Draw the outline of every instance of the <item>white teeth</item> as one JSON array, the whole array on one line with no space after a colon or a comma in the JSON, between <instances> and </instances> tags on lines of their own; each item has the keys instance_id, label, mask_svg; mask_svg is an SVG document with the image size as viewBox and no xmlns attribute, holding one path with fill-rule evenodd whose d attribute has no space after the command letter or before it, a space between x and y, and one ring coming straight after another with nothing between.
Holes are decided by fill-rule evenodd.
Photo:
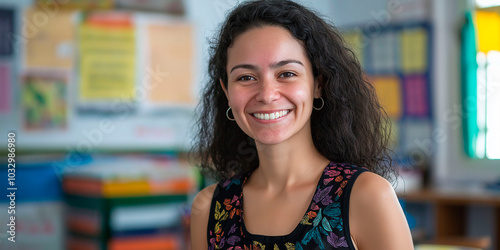
<instances>
[{"instance_id":1,"label":"white teeth","mask_svg":"<svg viewBox=\"0 0 500 250\"><path fill-rule=\"evenodd\" d=\"M259 119L264 120L272 120L277 119L284 116L288 114L290 112L287 110L283 110L281 111L280 111L272 113L253 113L253 116Z\"/></svg>"}]
</instances>

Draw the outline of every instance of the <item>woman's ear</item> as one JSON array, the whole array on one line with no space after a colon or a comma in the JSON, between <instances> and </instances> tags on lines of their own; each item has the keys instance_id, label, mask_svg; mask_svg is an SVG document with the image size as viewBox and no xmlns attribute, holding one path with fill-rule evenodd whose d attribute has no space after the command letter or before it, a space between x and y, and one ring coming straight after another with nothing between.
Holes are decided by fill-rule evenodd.
<instances>
[{"instance_id":1,"label":"woman's ear","mask_svg":"<svg viewBox=\"0 0 500 250\"><path fill-rule=\"evenodd\" d=\"M223 90L225 94L227 99L228 99L228 106L229 104L229 96L227 90L223 81L221 81L223 80L219 78L220 83L221 87Z\"/></svg>"},{"instance_id":2,"label":"woman's ear","mask_svg":"<svg viewBox=\"0 0 500 250\"><path fill-rule=\"evenodd\" d=\"M320 75L316 77L314 83L314 98L320 98L321 96L322 90L321 92L323 84L324 85L323 77L324 76Z\"/></svg>"}]
</instances>

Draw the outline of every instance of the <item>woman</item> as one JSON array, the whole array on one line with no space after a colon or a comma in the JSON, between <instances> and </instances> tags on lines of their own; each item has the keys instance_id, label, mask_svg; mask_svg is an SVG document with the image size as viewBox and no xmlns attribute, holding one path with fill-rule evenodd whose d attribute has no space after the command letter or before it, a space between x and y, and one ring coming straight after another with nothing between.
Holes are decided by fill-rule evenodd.
<instances>
[{"instance_id":1,"label":"woman","mask_svg":"<svg viewBox=\"0 0 500 250\"><path fill-rule=\"evenodd\" d=\"M221 181L202 190L193 201L191 224L192 249L323 249L396 250L413 249L410 233L403 213L391 185L381 176L388 177L394 172L388 156L388 135L383 132L387 117L379 105L372 86L364 80L362 71L354 55L345 45L335 28L301 5L285 0L246 1L230 13L213 45L209 67L210 81L204 92L199 121L199 136L194 152L201 156L201 167L210 172Z\"/></svg>"}]
</instances>

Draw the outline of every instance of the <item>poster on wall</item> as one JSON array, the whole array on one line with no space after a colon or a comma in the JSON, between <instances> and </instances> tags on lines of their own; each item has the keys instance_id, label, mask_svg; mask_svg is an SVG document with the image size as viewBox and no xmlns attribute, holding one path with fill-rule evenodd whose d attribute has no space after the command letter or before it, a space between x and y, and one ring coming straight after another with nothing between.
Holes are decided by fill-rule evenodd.
<instances>
[{"instance_id":1,"label":"poster on wall","mask_svg":"<svg viewBox=\"0 0 500 250\"><path fill-rule=\"evenodd\" d=\"M432 26L426 22L406 22L400 24L396 23L387 25L374 32L367 29L355 28L343 33L344 38L350 46L361 49L356 54L363 55L364 63L363 67L367 76L367 81L371 83L375 90L380 104L392 121L392 147L395 151L398 159L406 159L412 151L418 146L416 138L431 138L433 113L432 108L431 78L432 34ZM362 44L367 46L360 46L355 44ZM359 43L364 40L364 43Z\"/></svg>"},{"instance_id":2,"label":"poster on wall","mask_svg":"<svg viewBox=\"0 0 500 250\"><path fill-rule=\"evenodd\" d=\"M21 96L21 104L23 124L24 129L28 131L42 130L67 129L67 113L68 107L67 90L68 80L67 76L61 73L43 71L45 72L28 72L22 77Z\"/></svg>"},{"instance_id":3,"label":"poster on wall","mask_svg":"<svg viewBox=\"0 0 500 250\"><path fill-rule=\"evenodd\" d=\"M428 52L427 43L427 29L420 27L416 28L412 28L404 29L400 32L401 53L400 51L401 60L401 69L404 74L413 73L424 73L428 70L427 59Z\"/></svg>"},{"instance_id":4,"label":"poster on wall","mask_svg":"<svg viewBox=\"0 0 500 250\"><path fill-rule=\"evenodd\" d=\"M401 85L398 78L393 76L387 75L389 76L374 76L370 77L370 81L375 89L381 105L390 117L394 119L398 119L402 116L403 112L402 108L403 104L401 96Z\"/></svg>"},{"instance_id":5,"label":"poster on wall","mask_svg":"<svg viewBox=\"0 0 500 250\"><path fill-rule=\"evenodd\" d=\"M148 42L146 45L146 49L149 56L148 69L146 73L147 77L149 89L147 103L151 105L194 105L195 101L193 95L193 34L192 28L189 24L181 23L166 23L162 24L151 24L147 26Z\"/></svg>"},{"instance_id":6,"label":"poster on wall","mask_svg":"<svg viewBox=\"0 0 500 250\"><path fill-rule=\"evenodd\" d=\"M13 46L15 37L14 32L14 10L12 9L0 8L0 35L0 50L0 56L9 56L13 54Z\"/></svg>"},{"instance_id":7,"label":"poster on wall","mask_svg":"<svg viewBox=\"0 0 500 250\"><path fill-rule=\"evenodd\" d=\"M25 45L24 61L27 67L36 67L43 68L47 67L64 68L68 69L73 67L73 60L74 62L73 52L75 36L75 29L74 18L77 12L68 10L59 10L56 15L48 16L47 20L42 23L36 23L40 15L40 9L33 8L25 11L23 19L37 27L29 41Z\"/></svg>"},{"instance_id":8,"label":"poster on wall","mask_svg":"<svg viewBox=\"0 0 500 250\"><path fill-rule=\"evenodd\" d=\"M378 73L393 73L396 71L398 62L397 59L397 54L394 48L398 48L397 37L394 31L389 31L380 34L372 38L368 48L370 52L370 61L369 66L372 71Z\"/></svg>"},{"instance_id":9,"label":"poster on wall","mask_svg":"<svg viewBox=\"0 0 500 250\"><path fill-rule=\"evenodd\" d=\"M79 103L93 104L91 103L111 103L118 100L131 102L135 100L136 64L136 52L135 31L130 14L124 13L110 13L105 13L91 14L81 25L79 29Z\"/></svg>"},{"instance_id":10,"label":"poster on wall","mask_svg":"<svg viewBox=\"0 0 500 250\"><path fill-rule=\"evenodd\" d=\"M412 75L404 78L403 82L405 106L405 115L413 117L427 117L430 115L430 111L429 102L430 104L429 96L429 92L425 76L423 75Z\"/></svg>"}]
</instances>

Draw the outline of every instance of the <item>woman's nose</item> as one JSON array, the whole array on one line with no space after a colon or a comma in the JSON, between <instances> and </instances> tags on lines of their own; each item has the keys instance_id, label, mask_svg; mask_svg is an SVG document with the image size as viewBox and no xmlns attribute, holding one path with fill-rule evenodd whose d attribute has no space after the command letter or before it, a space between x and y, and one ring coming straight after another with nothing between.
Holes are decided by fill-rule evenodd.
<instances>
[{"instance_id":1,"label":"woman's nose","mask_svg":"<svg viewBox=\"0 0 500 250\"><path fill-rule=\"evenodd\" d=\"M278 99L280 95L278 89L278 83L272 79L263 79L259 84L260 86L256 98L257 101L267 104L272 102Z\"/></svg>"}]
</instances>

